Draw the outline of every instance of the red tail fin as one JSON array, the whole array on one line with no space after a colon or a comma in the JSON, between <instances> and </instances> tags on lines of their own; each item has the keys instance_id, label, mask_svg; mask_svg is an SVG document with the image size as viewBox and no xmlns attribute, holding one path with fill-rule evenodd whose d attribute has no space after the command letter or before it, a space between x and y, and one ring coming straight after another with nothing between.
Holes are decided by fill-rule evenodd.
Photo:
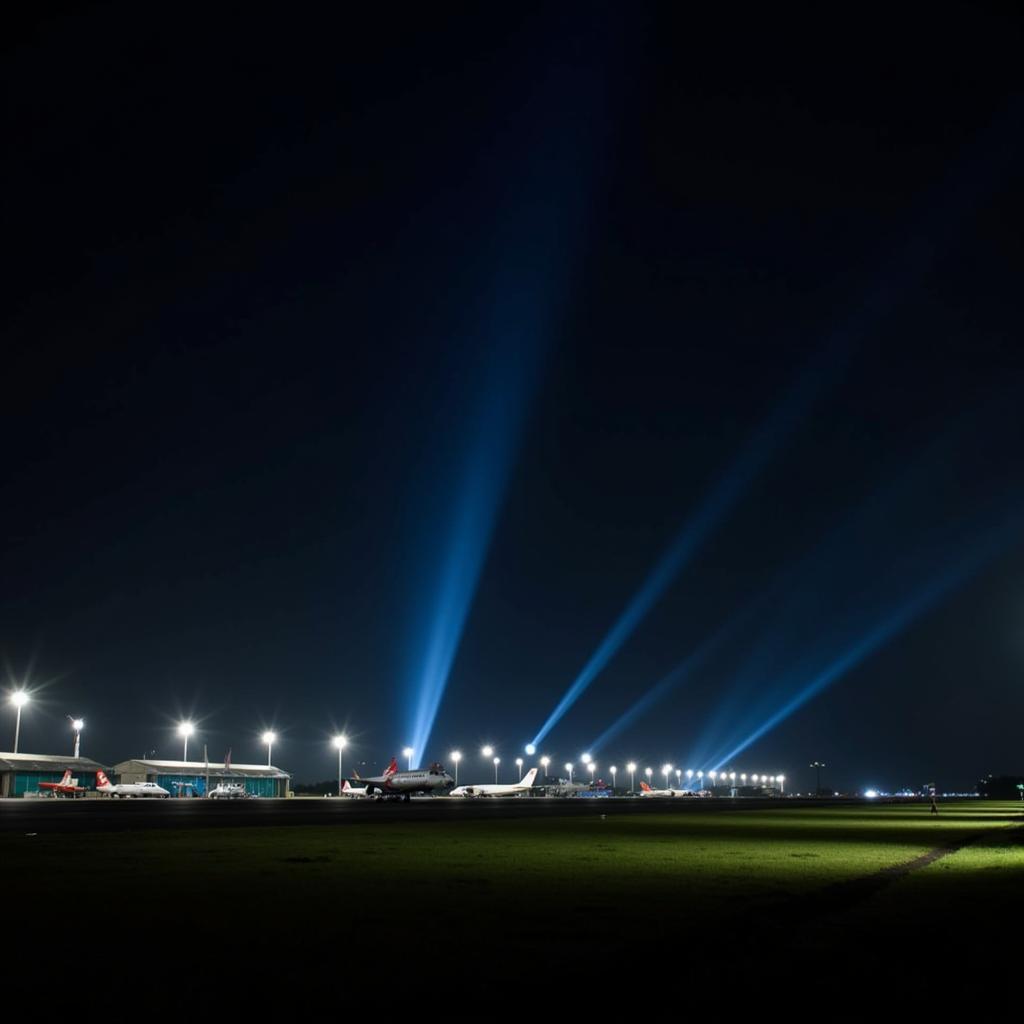
<instances>
[{"instance_id":1,"label":"red tail fin","mask_svg":"<svg viewBox=\"0 0 1024 1024\"><path fill-rule=\"evenodd\" d=\"M96 772L97 784L98 787L105 787L110 785L109 780L103 771L101 770Z\"/></svg>"},{"instance_id":2,"label":"red tail fin","mask_svg":"<svg viewBox=\"0 0 1024 1024\"><path fill-rule=\"evenodd\" d=\"M398 771L398 765L396 760L393 756L389 766L384 773L385 778L394 774Z\"/></svg>"},{"instance_id":3,"label":"red tail fin","mask_svg":"<svg viewBox=\"0 0 1024 1024\"><path fill-rule=\"evenodd\" d=\"M641 790L645 792L652 792L651 787L647 783L642 781L641 784Z\"/></svg>"},{"instance_id":4,"label":"red tail fin","mask_svg":"<svg viewBox=\"0 0 1024 1024\"><path fill-rule=\"evenodd\" d=\"M60 782L60 786L68 786L71 782L71 772L69 768L65 772L63 777Z\"/></svg>"}]
</instances>

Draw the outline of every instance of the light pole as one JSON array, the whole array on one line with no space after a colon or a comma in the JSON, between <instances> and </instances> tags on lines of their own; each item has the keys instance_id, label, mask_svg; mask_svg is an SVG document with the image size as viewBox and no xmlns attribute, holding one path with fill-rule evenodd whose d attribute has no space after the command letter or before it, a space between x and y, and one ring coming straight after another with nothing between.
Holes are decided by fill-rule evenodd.
<instances>
[{"instance_id":1,"label":"light pole","mask_svg":"<svg viewBox=\"0 0 1024 1024\"><path fill-rule=\"evenodd\" d=\"M276 734L272 731L268 730L263 733L262 738L262 742L266 744L268 748L268 757L267 766L272 767L272 761L271 757L272 753L272 747L276 739Z\"/></svg>"},{"instance_id":2,"label":"light pole","mask_svg":"<svg viewBox=\"0 0 1024 1024\"><path fill-rule=\"evenodd\" d=\"M678 768L675 770L677 778L677 789L681 789L681 780L682 770Z\"/></svg>"},{"instance_id":3,"label":"light pole","mask_svg":"<svg viewBox=\"0 0 1024 1024\"><path fill-rule=\"evenodd\" d=\"M548 774L548 767L550 763L550 757L544 756L540 758L540 763L544 771L545 782Z\"/></svg>"},{"instance_id":4,"label":"light pole","mask_svg":"<svg viewBox=\"0 0 1024 1024\"><path fill-rule=\"evenodd\" d=\"M451 751L450 758L455 766L455 781L457 787L458 785L458 767L459 763L462 758L461 752L457 751Z\"/></svg>"},{"instance_id":5,"label":"light pole","mask_svg":"<svg viewBox=\"0 0 1024 1024\"><path fill-rule=\"evenodd\" d=\"M589 768L591 776L591 787L593 787L595 777L596 763L591 760L587 762L587 767Z\"/></svg>"},{"instance_id":6,"label":"light pole","mask_svg":"<svg viewBox=\"0 0 1024 1024\"><path fill-rule=\"evenodd\" d=\"M784 795L784 787L785 775L779 775L778 780L780 788L780 795Z\"/></svg>"},{"instance_id":7,"label":"light pole","mask_svg":"<svg viewBox=\"0 0 1024 1024\"><path fill-rule=\"evenodd\" d=\"M413 748L409 747L405 747L403 750L403 755L407 760L407 770L412 771L412 759L414 752Z\"/></svg>"},{"instance_id":8,"label":"light pole","mask_svg":"<svg viewBox=\"0 0 1024 1024\"><path fill-rule=\"evenodd\" d=\"M662 772L665 777L665 787L667 790L670 789L669 777L672 770L672 765L665 763L667 764L663 765Z\"/></svg>"},{"instance_id":9,"label":"light pole","mask_svg":"<svg viewBox=\"0 0 1024 1024\"><path fill-rule=\"evenodd\" d=\"M519 782L522 783L522 776L523 758L517 757L515 762L518 770L519 778Z\"/></svg>"},{"instance_id":10,"label":"light pole","mask_svg":"<svg viewBox=\"0 0 1024 1024\"><path fill-rule=\"evenodd\" d=\"M69 714L68 717L75 734L74 749L74 758L77 759L80 757L80 740L81 732L84 727L84 720L78 718L73 720Z\"/></svg>"},{"instance_id":11,"label":"light pole","mask_svg":"<svg viewBox=\"0 0 1024 1024\"><path fill-rule=\"evenodd\" d=\"M699 788L702 793L703 791L703 776L704 774L702 770L697 771L697 775L699 782Z\"/></svg>"},{"instance_id":12,"label":"light pole","mask_svg":"<svg viewBox=\"0 0 1024 1024\"><path fill-rule=\"evenodd\" d=\"M11 694L10 701L16 708L16 724L13 753L17 753L19 743L21 710L23 706L29 702L29 696L27 692L22 689Z\"/></svg>"},{"instance_id":13,"label":"light pole","mask_svg":"<svg viewBox=\"0 0 1024 1024\"><path fill-rule=\"evenodd\" d=\"M630 785L630 792L635 793L635 771L637 766L635 762L629 762L627 765L627 770L629 771L631 780Z\"/></svg>"},{"instance_id":14,"label":"light pole","mask_svg":"<svg viewBox=\"0 0 1024 1024\"><path fill-rule=\"evenodd\" d=\"M194 725L190 722L185 722L179 723L178 731L178 735L182 737L184 741L183 758L183 763L187 763L187 751L188 741L190 737L194 732Z\"/></svg>"},{"instance_id":15,"label":"light pole","mask_svg":"<svg viewBox=\"0 0 1024 1024\"><path fill-rule=\"evenodd\" d=\"M573 763L566 763L565 768L568 773L569 777L569 783L571 787L572 781Z\"/></svg>"},{"instance_id":16,"label":"light pole","mask_svg":"<svg viewBox=\"0 0 1024 1024\"><path fill-rule=\"evenodd\" d=\"M338 752L338 795L341 796L343 792L343 774L342 765L343 751L347 743L347 739L342 733L334 737L333 743Z\"/></svg>"},{"instance_id":17,"label":"light pole","mask_svg":"<svg viewBox=\"0 0 1024 1024\"><path fill-rule=\"evenodd\" d=\"M496 756L493 758L493 762L495 771L495 784L498 785L498 767L500 763L500 757Z\"/></svg>"},{"instance_id":18,"label":"light pole","mask_svg":"<svg viewBox=\"0 0 1024 1024\"><path fill-rule=\"evenodd\" d=\"M617 767L613 765L609 769L613 779L613 796L616 788L616 783Z\"/></svg>"},{"instance_id":19,"label":"light pole","mask_svg":"<svg viewBox=\"0 0 1024 1024\"><path fill-rule=\"evenodd\" d=\"M652 777L653 771L651 767L645 768L645 773L647 777L648 786L650 786L651 779Z\"/></svg>"},{"instance_id":20,"label":"light pole","mask_svg":"<svg viewBox=\"0 0 1024 1024\"><path fill-rule=\"evenodd\" d=\"M692 786L692 780L694 773L692 769L686 771L688 782L688 787Z\"/></svg>"}]
</instances>

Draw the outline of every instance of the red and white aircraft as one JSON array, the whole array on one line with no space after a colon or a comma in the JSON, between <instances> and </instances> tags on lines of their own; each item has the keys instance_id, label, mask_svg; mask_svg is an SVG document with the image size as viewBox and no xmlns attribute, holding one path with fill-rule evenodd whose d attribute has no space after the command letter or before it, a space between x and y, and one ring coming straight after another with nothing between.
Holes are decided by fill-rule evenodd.
<instances>
[{"instance_id":1,"label":"red and white aircraft","mask_svg":"<svg viewBox=\"0 0 1024 1024\"><path fill-rule=\"evenodd\" d=\"M71 772L68 768L59 782L39 782L37 787L41 790L47 791L53 796L76 796L80 793L84 793L86 788L77 784L78 780L71 777Z\"/></svg>"},{"instance_id":2,"label":"red and white aircraft","mask_svg":"<svg viewBox=\"0 0 1024 1024\"><path fill-rule=\"evenodd\" d=\"M454 780L439 763L433 763L427 770L399 771L396 759L392 758L388 768L382 776L363 779L357 773L354 780L365 784L365 795L380 800L387 798L399 798L408 801L413 793L431 793L438 790L450 790L454 785Z\"/></svg>"},{"instance_id":3,"label":"red and white aircraft","mask_svg":"<svg viewBox=\"0 0 1024 1024\"><path fill-rule=\"evenodd\" d=\"M112 784L103 771L97 771L97 791L115 798L156 798L165 799L170 797L170 792L152 782Z\"/></svg>"}]
</instances>

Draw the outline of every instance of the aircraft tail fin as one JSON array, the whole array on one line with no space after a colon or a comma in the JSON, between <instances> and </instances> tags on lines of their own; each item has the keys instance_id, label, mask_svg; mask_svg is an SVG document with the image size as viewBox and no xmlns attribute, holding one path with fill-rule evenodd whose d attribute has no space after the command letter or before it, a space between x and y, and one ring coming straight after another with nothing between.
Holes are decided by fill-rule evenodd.
<instances>
[{"instance_id":1,"label":"aircraft tail fin","mask_svg":"<svg viewBox=\"0 0 1024 1024\"><path fill-rule=\"evenodd\" d=\"M538 771L536 767L530 770L522 779L520 785L528 787L533 787Z\"/></svg>"},{"instance_id":2,"label":"aircraft tail fin","mask_svg":"<svg viewBox=\"0 0 1024 1024\"><path fill-rule=\"evenodd\" d=\"M59 784L62 786L67 786L72 784L71 773L70 769L65 770L64 774Z\"/></svg>"},{"instance_id":3,"label":"aircraft tail fin","mask_svg":"<svg viewBox=\"0 0 1024 1024\"><path fill-rule=\"evenodd\" d=\"M110 786L110 782L108 778L102 770L96 772L97 788L101 789Z\"/></svg>"},{"instance_id":4,"label":"aircraft tail fin","mask_svg":"<svg viewBox=\"0 0 1024 1024\"><path fill-rule=\"evenodd\" d=\"M398 767L397 760L393 757L390 762L389 766L384 773L384 777L388 777L398 772Z\"/></svg>"},{"instance_id":5,"label":"aircraft tail fin","mask_svg":"<svg viewBox=\"0 0 1024 1024\"><path fill-rule=\"evenodd\" d=\"M640 785L643 792L652 792L651 787L647 783L642 781Z\"/></svg>"}]
</instances>

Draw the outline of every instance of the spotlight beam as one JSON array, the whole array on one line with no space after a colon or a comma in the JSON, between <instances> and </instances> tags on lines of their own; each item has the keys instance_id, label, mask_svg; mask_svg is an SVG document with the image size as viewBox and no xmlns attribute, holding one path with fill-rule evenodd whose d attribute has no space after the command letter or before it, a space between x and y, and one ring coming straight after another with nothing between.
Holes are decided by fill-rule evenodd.
<instances>
[{"instance_id":1,"label":"spotlight beam","mask_svg":"<svg viewBox=\"0 0 1024 1024\"><path fill-rule=\"evenodd\" d=\"M845 340L835 339L819 352L800 373L785 397L772 411L736 458L727 472L721 476L663 554L644 582L547 719L532 741L537 746L579 698L632 634L717 526L723 521L759 476L771 458L803 422L820 393L836 378L845 365L849 347Z\"/></svg>"},{"instance_id":2,"label":"spotlight beam","mask_svg":"<svg viewBox=\"0 0 1024 1024\"><path fill-rule=\"evenodd\" d=\"M975 574L1008 543L1012 534L1019 534L1019 519L1011 518L1010 522L994 532L973 554L946 572L936 576L912 599L878 623L850 648L817 673L757 728L714 764L717 769L731 761L813 698L841 678L907 628Z\"/></svg>"}]
</instances>

